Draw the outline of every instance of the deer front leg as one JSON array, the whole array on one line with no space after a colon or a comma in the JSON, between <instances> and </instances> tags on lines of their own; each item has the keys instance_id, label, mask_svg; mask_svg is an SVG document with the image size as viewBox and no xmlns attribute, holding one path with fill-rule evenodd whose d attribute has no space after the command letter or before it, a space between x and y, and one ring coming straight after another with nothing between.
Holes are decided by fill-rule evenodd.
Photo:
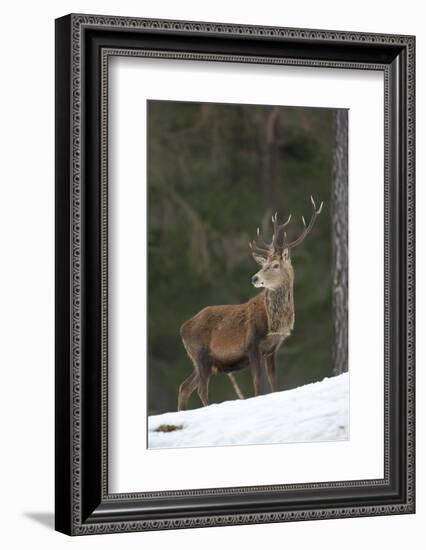
<instances>
[{"instance_id":1,"label":"deer front leg","mask_svg":"<svg viewBox=\"0 0 426 550\"><path fill-rule=\"evenodd\" d=\"M253 349L249 354L249 360L253 383L254 395L257 396L261 393L261 379L262 381L261 374L262 376L261 369L261 357L258 349Z\"/></svg>"},{"instance_id":2,"label":"deer front leg","mask_svg":"<svg viewBox=\"0 0 426 550\"><path fill-rule=\"evenodd\" d=\"M275 364L275 356L276 355L273 354L265 356L265 365L268 378L271 391L276 393L277 389L277 382Z\"/></svg>"}]
</instances>

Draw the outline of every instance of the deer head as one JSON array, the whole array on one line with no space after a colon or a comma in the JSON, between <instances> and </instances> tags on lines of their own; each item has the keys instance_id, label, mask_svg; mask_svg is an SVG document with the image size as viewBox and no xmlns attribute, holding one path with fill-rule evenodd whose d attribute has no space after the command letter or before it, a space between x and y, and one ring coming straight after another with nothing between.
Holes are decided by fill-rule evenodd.
<instances>
[{"instance_id":1,"label":"deer head","mask_svg":"<svg viewBox=\"0 0 426 550\"><path fill-rule=\"evenodd\" d=\"M272 241L269 244L261 240L259 227L257 231L258 242L253 241L250 245L253 257L262 268L251 278L252 284L256 287L264 287L270 290L275 290L287 284L293 280L294 275L291 260L291 249L301 244L312 229L317 216L321 213L323 203L317 208L314 200L311 195L312 211L311 218L307 226L303 216L302 215L303 229L299 237L292 241L288 241L286 232L281 233L286 226L290 223L291 217L291 213L285 223L278 225L277 213L272 217L273 229Z\"/></svg>"}]
</instances>

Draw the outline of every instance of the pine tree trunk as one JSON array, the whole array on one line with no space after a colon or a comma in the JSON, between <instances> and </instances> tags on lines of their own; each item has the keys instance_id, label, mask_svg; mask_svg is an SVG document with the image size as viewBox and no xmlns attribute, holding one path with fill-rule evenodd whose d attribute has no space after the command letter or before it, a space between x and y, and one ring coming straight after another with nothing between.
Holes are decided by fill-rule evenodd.
<instances>
[{"instance_id":1,"label":"pine tree trunk","mask_svg":"<svg viewBox=\"0 0 426 550\"><path fill-rule=\"evenodd\" d=\"M334 328L333 371L335 375L348 371L348 111L344 109L336 109L334 116L334 141L332 197L332 227L333 257L333 298Z\"/></svg>"},{"instance_id":2,"label":"pine tree trunk","mask_svg":"<svg viewBox=\"0 0 426 550\"><path fill-rule=\"evenodd\" d=\"M277 205L279 183L278 178L279 153L278 130L280 111L280 107L272 107L267 114L265 121L264 133L263 156L263 172L262 183L264 206L269 214Z\"/></svg>"}]
</instances>

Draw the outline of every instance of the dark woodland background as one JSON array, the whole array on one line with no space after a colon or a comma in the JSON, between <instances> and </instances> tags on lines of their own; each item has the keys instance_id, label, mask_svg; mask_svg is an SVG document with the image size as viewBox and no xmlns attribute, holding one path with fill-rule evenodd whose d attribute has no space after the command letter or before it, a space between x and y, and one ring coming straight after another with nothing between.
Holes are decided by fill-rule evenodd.
<instances>
[{"instance_id":1,"label":"dark woodland background","mask_svg":"<svg viewBox=\"0 0 426 550\"><path fill-rule=\"evenodd\" d=\"M256 235L257 226L263 228L265 238L270 239L270 216L277 210L282 221L293 213L289 239L302 231L301 214L308 220L311 212L310 194L319 202L324 201L323 211L312 232L300 247L293 250L292 259L295 275L295 329L277 354L278 387L281 391L333 376L332 346L333 338L332 298L331 202L333 154L333 109L174 102L168 101L148 101L148 415L176 410L178 386L192 372L192 365L180 340L179 329L181 323L207 305L241 303L260 291L250 284L250 277L259 269L251 256L248 244ZM226 375L218 375L211 378L209 396L212 403L236 398ZM253 394L249 369L235 374L246 397ZM190 401L190 409L201 406L195 391Z\"/></svg>"}]
</instances>

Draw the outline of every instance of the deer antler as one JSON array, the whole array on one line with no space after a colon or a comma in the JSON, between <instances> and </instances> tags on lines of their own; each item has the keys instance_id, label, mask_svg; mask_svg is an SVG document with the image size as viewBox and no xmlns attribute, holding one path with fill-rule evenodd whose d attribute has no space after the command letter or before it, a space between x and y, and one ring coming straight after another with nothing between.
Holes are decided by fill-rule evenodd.
<instances>
[{"instance_id":1,"label":"deer antler","mask_svg":"<svg viewBox=\"0 0 426 550\"><path fill-rule=\"evenodd\" d=\"M293 241L289 242L286 242L287 235L284 231L284 241L282 247L279 248L278 241L281 231L289 224L291 217L291 213L285 223L279 225L278 221L277 212L272 216L273 230L273 234L271 243L267 243L260 238L260 229L257 227L257 241L252 241L249 245L253 253L258 254L266 258L271 254L282 251L285 248L293 248L300 244L311 231L317 217L322 212L323 203L322 201L318 209L312 195L310 198L312 205L312 214L308 226L303 215L302 220L304 228L300 236Z\"/></svg>"},{"instance_id":2,"label":"deer antler","mask_svg":"<svg viewBox=\"0 0 426 550\"><path fill-rule=\"evenodd\" d=\"M291 219L292 215L290 214L286 222L282 224L278 224L277 216L277 212L276 211L275 216L272 216L272 220L274 228L273 238L270 247L272 251L276 251L278 242L279 235L282 229L286 227L289 223Z\"/></svg>"},{"instance_id":3,"label":"deer antler","mask_svg":"<svg viewBox=\"0 0 426 550\"><path fill-rule=\"evenodd\" d=\"M277 251L277 247L279 235L283 228L287 226L291 219L291 213L286 222L282 224L278 224L277 212L272 217L272 221L274 230L271 243L267 243L261 239L260 234L260 230L261 229L257 228L257 236L258 244L254 241L248 244L253 252L262 255L263 257L267 257L271 254Z\"/></svg>"},{"instance_id":4,"label":"deer antler","mask_svg":"<svg viewBox=\"0 0 426 550\"><path fill-rule=\"evenodd\" d=\"M322 201L318 209L317 208L314 200L312 196L311 197L312 209L312 213L311 218L307 226L303 215L302 220L304 227L303 231L298 238L291 242L284 242L284 248L293 248L300 244L310 232L312 229L316 219L319 214L321 213L323 205Z\"/></svg>"}]
</instances>

